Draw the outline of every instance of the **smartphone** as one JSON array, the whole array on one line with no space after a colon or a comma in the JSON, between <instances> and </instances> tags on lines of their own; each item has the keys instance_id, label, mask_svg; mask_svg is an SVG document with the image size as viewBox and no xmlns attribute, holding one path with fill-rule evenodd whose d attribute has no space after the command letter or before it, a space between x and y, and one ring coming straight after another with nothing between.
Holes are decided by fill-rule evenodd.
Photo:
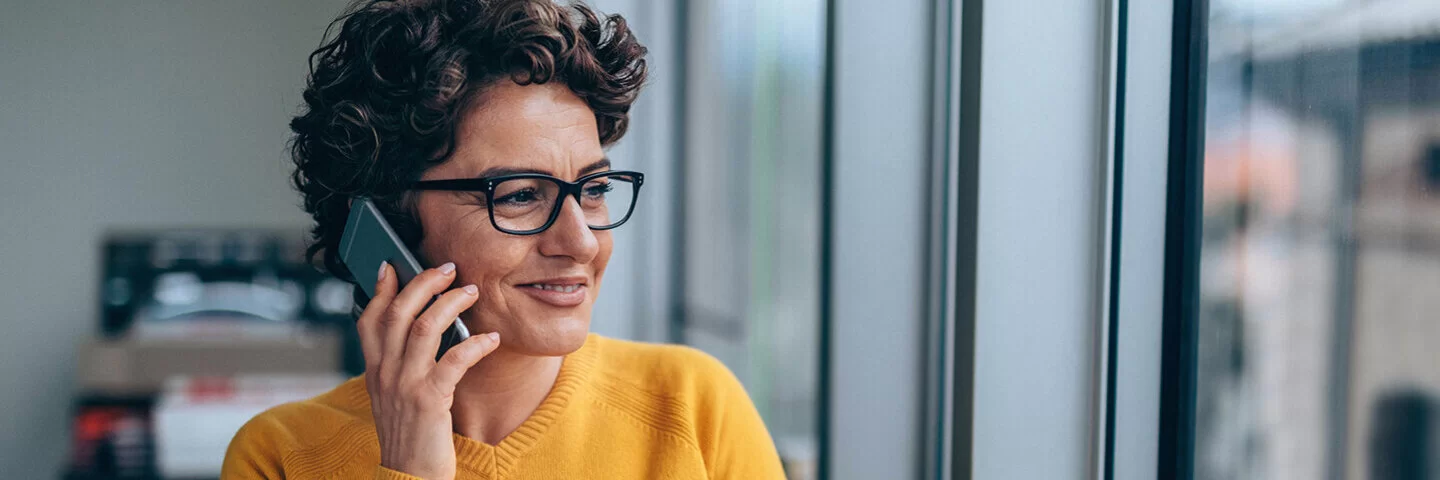
<instances>
[{"instance_id":1,"label":"smartphone","mask_svg":"<svg viewBox=\"0 0 1440 480\"><path fill-rule=\"evenodd\" d=\"M368 298L375 296L374 288L381 262L388 262L392 267L402 288L420 272L424 269L404 244L371 200L363 197L356 197L352 202L349 216L339 245L340 257ZM471 334L462 321L457 317L443 335L440 347L436 355L437 361L450 348L468 338Z\"/></svg>"}]
</instances>

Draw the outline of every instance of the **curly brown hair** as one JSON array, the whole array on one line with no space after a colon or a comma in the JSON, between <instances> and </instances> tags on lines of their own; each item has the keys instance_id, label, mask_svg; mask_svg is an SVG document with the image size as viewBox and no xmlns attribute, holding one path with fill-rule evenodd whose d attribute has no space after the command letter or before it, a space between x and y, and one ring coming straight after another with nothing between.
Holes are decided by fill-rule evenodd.
<instances>
[{"instance_id":1,"label":"curly brown hair","mask_svg":"<svg viewBox=\"0 0 1440 480\"><path fill-rule=\"evenodd\" d=\"M601 145L611 145L627 131L629 110L646 78L645 47L639 43L620 15L599 16L582 2L561 6L549 0L359 0L327 28L323 44L309 56L310 69L302 111L289 123L294 136L289 148L295 165L291 183L302 194L304 208L315 220L305 257L312 263L323 253L323 268L343 280L354 281L337 252L353 196L370 196L408 246L414 249L423 235L406 187L428 169L445 161L455 149L457 124L488 87L507 79L522 85L559 81L584 100L595 114Z\"/></svg>"}]
</instances>

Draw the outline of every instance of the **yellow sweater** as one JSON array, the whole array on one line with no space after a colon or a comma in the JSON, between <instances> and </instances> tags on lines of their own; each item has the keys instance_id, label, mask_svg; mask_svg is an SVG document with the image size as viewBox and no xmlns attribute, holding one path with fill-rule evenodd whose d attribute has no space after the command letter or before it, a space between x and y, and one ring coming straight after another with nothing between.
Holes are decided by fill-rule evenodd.
<instances>
[{"instance_id":1,"label":"yellow sweater","mask_svg":"<svg viewBox=\"0 0 1440 480\"><path fill-rule=\"evenodd\" d=\"M784 476L776 450L754 406L733 374L714 358L690 347L636 343L590 335L583 347L565 358L552 390L531 417L496 446L455 434L458 479L776 479ZM357 377L314 399L277 406L250 420L233 438L225 459L221 479L298 479L331 478L415 479L379 466L379 446L363 377Z\"/></svg>"}]
</instances>

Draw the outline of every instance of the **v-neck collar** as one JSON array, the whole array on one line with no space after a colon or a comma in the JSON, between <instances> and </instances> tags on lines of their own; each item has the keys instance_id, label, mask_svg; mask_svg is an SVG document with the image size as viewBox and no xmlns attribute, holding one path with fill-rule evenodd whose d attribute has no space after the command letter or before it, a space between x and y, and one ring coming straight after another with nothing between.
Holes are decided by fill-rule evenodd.
<instances>
[{"instance_id":1,"label":"v-neck collar","mask_svg":"<svg viewBox=\"0 0 1440 480\"><path fill-rule=\"evenodd\" d=\"M576 391L585 383L595 362L599 343L596 333L588 336L584 345L577 351L565 356L554 384L548 394L537 408L521 425L495 445L453 433L458 467L484 476L504 477L520 458L542 439L545 433L559 418L569 404Z\"/></svg>"}]
</instances>

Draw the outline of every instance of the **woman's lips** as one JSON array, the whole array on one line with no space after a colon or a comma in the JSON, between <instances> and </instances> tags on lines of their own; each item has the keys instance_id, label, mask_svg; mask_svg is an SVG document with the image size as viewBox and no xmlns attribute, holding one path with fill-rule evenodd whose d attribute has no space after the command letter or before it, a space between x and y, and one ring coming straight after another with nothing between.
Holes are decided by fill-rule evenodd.
<instances>
[{"instance_id":1,"label":"woman's lips","mask_svg":"<svg viewBox=\"0 0 1440 480\"><path fill-rule=\"evenodd\" d=\"M587 286L583 284L575 284L536 284L518 285L517 287L527 294L544 303L559 307L574 307L582 304L588 295Z\"/></svg>"}]
</instances>

